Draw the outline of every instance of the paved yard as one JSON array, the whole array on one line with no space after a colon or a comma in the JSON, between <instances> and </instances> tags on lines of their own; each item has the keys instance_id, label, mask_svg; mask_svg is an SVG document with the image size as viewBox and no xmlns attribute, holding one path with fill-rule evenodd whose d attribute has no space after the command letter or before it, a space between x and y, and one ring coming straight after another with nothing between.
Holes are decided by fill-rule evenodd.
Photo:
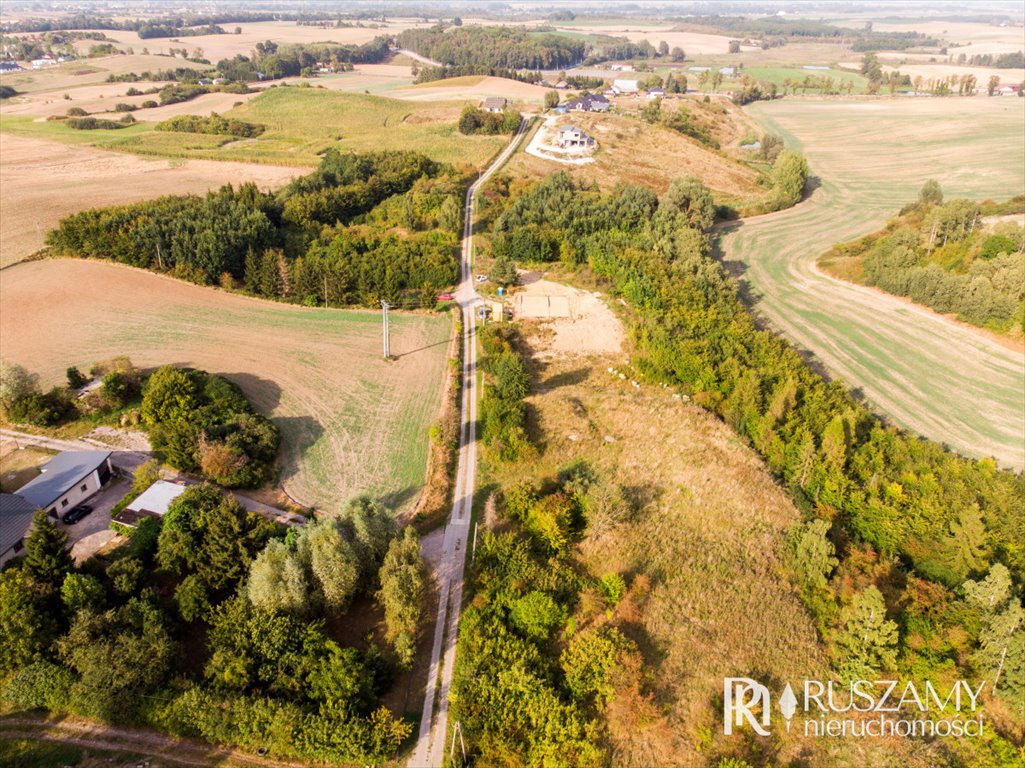
<instances>
[{"instance_id":1,"label":"paved yard","mask_svg":"<svg viewBox=\"0 0 1025 768\"><path fill-rule=\"evenodd\" d=\"M72 525L65 525L62 521L58 523L59 528L67 532L72 545L71 552L76 564L80 564L91 557L117 535L110 527L112 507L130 490L130 482L115 476L111 483L84 503L93 507L93 512L83 519Z\"/></svg>"}]
</instances>

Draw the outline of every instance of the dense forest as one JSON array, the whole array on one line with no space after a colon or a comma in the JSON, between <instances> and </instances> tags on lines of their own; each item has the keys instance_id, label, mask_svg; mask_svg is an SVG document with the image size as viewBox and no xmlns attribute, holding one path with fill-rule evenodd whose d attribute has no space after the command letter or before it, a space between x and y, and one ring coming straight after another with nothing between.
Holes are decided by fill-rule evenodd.
<instances>
[{"instance_id":1,"label":"dense forest","mask_svg":"<svg viewBox=\"0 0 1025 768\"><path fill-rule=\"evenodd\" d=\"M69 216L48 236L47 243L56 253L103 259L174 274L181 279L231 288L241 285L252 294L315 306L376 305L382 298L399 307L433 306L436 291L455 282L465 180L458 171L412 152L387 152L358 155L328 150L318 170L297 179L276 194L260 192L254 185L228 186L204 196L170 196L143 203L90 210Z\"/></svg>"},{"instance_id":2,"label":"dense forest","mask_svg":"<svg viewBox=\"0 0 1025 768\"><path fill-rule=\"evenodd\" d=\"M411 29L401 32L397 37L398 44L445 65L464 69L469 68L485 73L493 69L519 70L564 69L577 65L584 59L587 47L584 41L549 33L534 33L521 28L499 27L462 27L446 28L440 24L427 29Z\"/></svg>"},{"instance_id":3,"label":"dense forest","mask_svg":"<svg viewBox=\"0 0 1025 768\"><path fill-rule=\"evenodd\" d=\"M0 697L12 710L45 710L55 715L76 714L109 723L148 725L171 734L267 751L276 758L316 762L375 763L390 759L413 727L378 703L397 673L409 667L411 645L420 627L424 572L414 531L397 536L390 513L367 499L353 499L339 516L288 530L246 511L237 500L210 486L193 486L174 500L163 519L141 519L127 543L76 568L67 550L67 536L41 511L25 544L25 554L0 573ZM343 635L354 602L382 613L386 629L382 637L354 642ZM140 469L132 493L140 493L159 476L155 462Z\"/></svg>"},{"instance_id":4,"label":"dense forest","mask_svg":"<svg viewBox=\"0 0 1025 768\"><path fill-rule=\"evenodd\" d=\"M740 301L735 284L712 256L708 233L715 212L710 193L695 181L676 181L661 200L648 190L625 186L606 194L557 173L503 200L502 184L493 184L494 247L502 260L545 252L570 268L587 269L630 306L636 369L652 381L671 385L730 424L762 457L805 516L791 531L785 560L841 680L895 672L903 678L987 680L987 718L1012 739L1025 719L1025 615L1020 597L1025 574L1025 476L998 469L992 460L970 460L885 424L839 385L820 378L785 340L759 328ZM635 662L635 648L611 631L575 635L565 622L579 599L581 583L566 549L597 510L608 508L614 493L593 487L596 479L574 471L537 486L505 490L506 515L520 524L513 532L483 539L474 569L472 606L463 619L456 693L459 715L479 758L488 763L507 753L582 765L602 764L592 745L601 742L601 713L609 698L614 671ZM483 420L497 426L484 434L490 461L515 460L531 447L501 434L516 435L523 382L512 355L514 339L486 344ZM622 590L610 583L601 587L611 605ZM518 246L531 237L545 244L542 251ZM993 749L1008 751L1007 743L996 740Z\"/></svg>"},{"instance_id":5,"label":"dense forest","mask_svg":"<svg viewBox=\"0 0 1025 768\"><path fill-rule=\"evenodd\" d=\"M923 190L917 203L906 208L880 232L835 247L821 258L824 267L844 265L841 275L895 294L905 296L945 314L956 314L959 319L1003 333L1025 334L1025 229L1013 219L986 224L986 217L1025 213L1025 198L1017 198L1005 204L983 203L961 199L944 202L938 184L930 181Z\"/></svg>"}]
</instances>

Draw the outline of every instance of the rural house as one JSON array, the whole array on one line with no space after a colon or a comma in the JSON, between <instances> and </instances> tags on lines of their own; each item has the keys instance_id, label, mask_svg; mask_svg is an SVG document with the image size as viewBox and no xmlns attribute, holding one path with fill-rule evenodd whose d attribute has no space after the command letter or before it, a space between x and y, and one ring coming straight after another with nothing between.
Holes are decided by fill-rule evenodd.
<instances>
[{"instance_id":1,"label":"rural house","mask_svg":"<svg viewBox=\"0 0 1025 768\"><path fill-rule=\"evenodd\" d=\"M67 451L59 454L40 468L41 474L19 489L18 494L35 508L47 509L51 517L56 517L98 492L111 479L112 469L110 461L111 451L96 450L92 451Z\"/></svg>"},{"instance_id":2,"label":"rural house","mask_svg":"<svg viewBox=\"0 0 1025 768\"><path fill-rule=\"evenodd\" d=\"M484 99L482 107L486 112L493 113L502 113L509 102L505 97L488 97Z\"/></svg>"},{"instance_id":3,"label":"rural house","mask_svg":"<svg viewBox=\"0 0 1025 768\"><path fill-rule=\"evenodd\" d=\"M586 94L578 98L570 101L565 105L568 111L592 112L608 112L610 105L609 101L605 96L601 95Z\"/></svg>"},{"instance_id":4,"label":"rural house","mask_svg":"<svg viewBox=\"0 0 1025 768\"><path fill-rule=\"evenodd\" d=\"M187 489L187 485L158 480L129 504L115 517L114 521L130 527L135 527L141 519L148 517L159 519L163 517L167 512L171 503Z\"/></svg>"},{"instance_id":5,"label":"rural house","mask_svg":"<svg viewBox=\"0 0 1025 768\"><path fill-rule=\"evenodd\" d=\"M17 494L0 493L0 566L23 552L23 544L32 523L32 519L36 509L33 505Z\"/></svg>"},{"instance_id":6,"label":"rural house","mask_svg":"<svg viewBox=\"0 0 1025 768\"><path fill-rule=\"evenodd\" d=\"M575 126L565 126L559 129L558 140L558 147L565 149L577 149L591 147L595 145L595 140L584 132L583 130Z\"/></svg>"}]
</instances>

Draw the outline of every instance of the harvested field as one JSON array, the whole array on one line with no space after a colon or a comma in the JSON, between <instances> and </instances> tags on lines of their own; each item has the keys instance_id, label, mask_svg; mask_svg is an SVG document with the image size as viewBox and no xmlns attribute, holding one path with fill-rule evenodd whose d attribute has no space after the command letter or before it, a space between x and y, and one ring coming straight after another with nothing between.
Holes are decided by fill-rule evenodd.
<instances>
[{"instance_id":1,"label":"harvested field","mask_svg":"<svg viewBox=\"0 0 1025 768\"><path fill-rule=\"evenodd\" d=\"M16 265L0 273L0 344L5 358L38 372L44 385L61 382L66 368L125 353L144 368L170 363L197 367L230 378L278 425L283 435L281 485L295 500L332 513L353 495L366 492L397 510L411 507L422 486L426 465L428 426L438 415L450 328L447 317L394 313L391 319L393 362L380 357L381 331L379 314L373 312L302 308L247 298L104 262L73 260L43 260Z\"/></svg>"},{"instance_id":2,"label":"harvested field","mask_svg":"<svg viewBox=\"0 0 1025 768\"><path fill-rule=\"evenodd\" d=\"M51 92L35 92L5 100L0 108L0 114L5 118L16 116L47 117L53 115L65 115L70 107L79 107L91 114L110 112L112 117L120 118L121 114L114 114L115 104L125 103L140 107L143 102L159 99L153 94L126 96L127 89L134 87L142 92L153 86L162 87L167 83L143 82L136 83L118 83L84 86L68 93L71 99L66 99ZM157 122L182 114L208 115L214 112L222 113L258 95L259 91L250 94L209 93L188 101L154 108L140 109L132 113L137 121Z\"/></svg>"},{"instance_id":3,"label":"harvested field","mask_svg":"<svg viewBox=\"0 0 1025 768\"><path fill-rule=\"evenodd\" d=\"M12 86L20 92L34 92L47 91L62 95L65 91L72 95L75 89L104 83L110 74L139 73L149 70L154 71L164 69L182 67L197 69L208 69L207 65L196 64L177 57L138 54L120 55L73 61L43 69L11 74L5 73L0 79L0 84ZM121 83L125 90L132 84Z\"/></svg>"},{"instance_id":4,"label":"harvested field","mask_svg":"<svg viewBox=\"0 0 1025 768\"><path fill-rule=\"evenodd\" d=\"M540 86L500 77L468 76L419 84L414 86L393 92L394 97L412 101L449 100L455 99L466 100L481 100L489 96L504 97L514 102L520 102L535 107L542 106L545 93L549 90Z\"/></svg>"},{"instance_id":5,"label":"harvested field","mask_svg":"<svg viewBox=\"0 0 1025 768\"><path fill-rule=\"evenodd\" d=\"M195 160L183 161L152 160L77 146L71 146L0 132L0 218L4 222L0 232L0 266L5 267L24 258L42 247L45 234L68 214L92 207L138 201L167 194L202 193L227 183L253 182L263 189L280 187L302 171L295 168Z\"/></svg>"},{"instance_id":6,"label":"harvested field","mask_svg":"<svg viewBox=\"0 0 1025 768\"><path fill-rule=\"evenodd\" d=\"M768 129L806 153L818 188L796 208L732 225L722 249L752 291L755 310L820 362L829 373L861 391L874 408L900 425L971 456L995 456L1004 466L1025 467L1025 362L1020 354L976 332L892 296L828 277L816 268L816 258L831 246L877 230L931 178L939 180L946 197L1004 198L1025 192L1025 109L1021 99L786 100L752 106L749 112Z\"/></svg>"}]
</instances>

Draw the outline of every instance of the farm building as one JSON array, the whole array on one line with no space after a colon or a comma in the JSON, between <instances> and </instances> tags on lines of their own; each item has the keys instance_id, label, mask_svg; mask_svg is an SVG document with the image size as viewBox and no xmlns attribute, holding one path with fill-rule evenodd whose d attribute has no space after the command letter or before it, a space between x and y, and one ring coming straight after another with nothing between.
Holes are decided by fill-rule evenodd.
<instances>
[{"instance_id":1,"label":"farm building","mask_svg":"<svg viewBox=\"0 0 1025 768\"><path fill-rule=\"evenodd\" d=\"M663 89L659 88L655 88L649 90L647 94L648 99L652 100L656 98L665 98L666 93Z\"/></svg>"},{"instance_id":2,"label":"farm building","mask_svg":"<svg viewBox=\"0 0 1025 768\"><path fill-rule=\"evenodd\" d=\"M484 99L482 107L486 112L493 113L502 113L509 102L505 97L488 97Z\"/></svg>"},{"instance_id":3,"label":"farm building","mask_svg":"<svg viewBox=\"0 0 1025 768\"><path fill-rule=\"evenodd\" d=\"M187 485L158 480L129 504L115 517L114 521L134 528L140 520L147 517L159 519L166 514L171 503L187 489Z\"/></svg>"},{"instance_id":4,"label":"farm building","mask_svg":"<svg viewBox=\"0 0 1025 768\"><path fill-rule=\"evenodd\" d=\"M639 91L640 87L639 80L635 78L616 78L613 83L613 87L620 92L633 93Z\"/></svg>"},{"instance_id":5,"label":"farm building","mask_svg":"<svg viewBox=\"0 0 1025 768\"><path fill-rule=\"evenodd\" d=\"M1016 95L1019 90L1019 86L1014 84L1006 83L1002 83L996 88L995 93L997 95Z\"/></svg>"},{"instance_id":6,"label":"farm building","mask_svg":"<svg viewBox=\"0 0 1025 768\"><path fill-rule=\"evenodd\" d=\"M0 566L23 552L23 543L31 526L36 507L17 494L1 493L0 498Z\"/></svg>"},{"instance_id":7,"label":"farm building","mask_svg":"<svg viewBox=\"0 0 1025 768\"><path fill-rule=\"evenodd\" d=\"M18 494L36 508L47 509L50 515L54 518L98 492L112 477L112 467L110 461L111 451L96 450L92 451L64 451L40 468L41 474L19 489Z\"/></svg>"},{"instance_id":8,"label":"farm building","mask_svg":"<svg viewBox=\"0 0 1025 768\"><path fill-rule=\"evenodd\" d=\"M569 111L592 112L605 112L609 110L610 103L606 97L602 95L585 94L579 98L567 102L565 106Z\"/></svg>"},{"instance_id":9,"label":"farm building","mask_svg":"<svg viewBox=\"0 0 1025 768\"><path fill-rule=\"evenodd\" d=\"M0 72L16 72L21 70L21 68L17 62L9 60L0 61Z\"/></svg>"},{"instance_id":10,"label":"farm building","mask_svg":"<svg viewBox=\"0 0 1025 768\"><path fill-rule=\"evenodd\" d=\"M583 130L575 126L565 126L559 129L558 138L557 142L559 147L565 149L574 149L591 147L595 145L595 140L584 132Z\"/></svg>"}]
</instances>

